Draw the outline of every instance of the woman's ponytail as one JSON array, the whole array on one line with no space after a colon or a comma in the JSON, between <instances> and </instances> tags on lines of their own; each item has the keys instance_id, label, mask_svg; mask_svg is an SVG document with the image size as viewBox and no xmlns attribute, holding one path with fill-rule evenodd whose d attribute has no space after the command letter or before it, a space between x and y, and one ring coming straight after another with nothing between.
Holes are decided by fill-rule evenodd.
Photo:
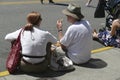
<instances>
[{"instance_id":1,"label":"woman's ponytail","mask_svg":"<svg viewBox=\"0 0 120 80\"><path fill-rule=\"evenodd\" d=\"M39 24L42 19L40 13L36 12L32 11L34 12L29 13L27 16L27 22L28 22L25 26L25 30L32 30L33 28L33 26L38 25L39 25Z\"/></svg>"},{"instance_id":2,"label":"woman's ponytail","mask_svg":"<svg viewBox=\"0 0 120 80\"><path fill-rule=\"evenodd\" d=\"M30 23L28 23L26 24L24 29L27 30L28 30L32 31L33 29L33 25Z\"/></svg>"}]
</instances>

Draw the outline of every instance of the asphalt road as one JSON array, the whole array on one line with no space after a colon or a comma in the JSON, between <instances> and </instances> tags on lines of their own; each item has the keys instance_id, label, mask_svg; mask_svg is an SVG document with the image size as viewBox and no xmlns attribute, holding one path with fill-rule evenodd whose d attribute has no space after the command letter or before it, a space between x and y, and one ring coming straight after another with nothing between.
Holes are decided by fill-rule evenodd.
<instances>
[{"instance_id":1,"label":"asphalt road","mask_svg":"<svg viewBox=\"0 0 120 80\"><path fill-rule=\"evenodd\" d=\"M99 18L101 19L94 18L94 12L97 4L97 0L93 0L91 3L92 7L87 7L85 6L86 0L55 0L53 1L57 3L55 5L51 4L48 4L47 0L45 0L45 4L43 5L41 4L39 0L0 0L0 72L5 70L5 64L6 58L10 49L10 43L4 40L4 38L6 34L16 30L17 29L25 25L26 23L26 17L29 12L34 11L40 12L42 15L43 20L41 25L41 29L47 30L51 32L51 33L57 37L56 22L57 19L62 18L63 18L63 25L64 27L63 32L65 32L67 28L70 24L66 21L66 16L62 14L61 10L62 11L65 7L66 9L66 5L70 3L75 3L81 5L81 9L83 14L84 14L85 18L86 19L90 22L92 27L97 29L97 30L102 27L103 27L105 22L105 18ZM93 41L93 45L92 48L93 50L98 49L104 46L97 42ZM85 44L88 45L90 44Z\"/></svg>"}]
</instances>

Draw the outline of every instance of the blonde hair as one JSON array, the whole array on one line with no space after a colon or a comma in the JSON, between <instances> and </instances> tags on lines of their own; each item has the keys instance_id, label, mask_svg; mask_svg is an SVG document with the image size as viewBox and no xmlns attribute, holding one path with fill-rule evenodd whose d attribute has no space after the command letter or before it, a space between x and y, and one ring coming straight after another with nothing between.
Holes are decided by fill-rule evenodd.
<instances>
[{"instance_id":1,"label":"blonde hair","mask_svg":"<svg viewBox=\"0 0 120 80\"><path fill-rule=\"evenodd\" d=\"M41 20L42 20L41 15L40 13L34 11L30 12L27 16L27 20L28 22L25 26L25 30L32 30L33 28L33 26L38 25Z\"/></svg>"}]
</instances>

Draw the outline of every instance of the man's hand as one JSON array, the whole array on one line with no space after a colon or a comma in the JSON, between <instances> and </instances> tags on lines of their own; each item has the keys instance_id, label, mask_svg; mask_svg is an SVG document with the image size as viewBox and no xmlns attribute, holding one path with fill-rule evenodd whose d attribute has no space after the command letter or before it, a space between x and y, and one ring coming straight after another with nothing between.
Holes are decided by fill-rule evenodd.
<instances>
[{"instance_id":1,"label":"man's hand","mask_svg":"<svg viewBox=\"0 0 120 80\"><path fill-rule=\"evenodd\" d=\"M58 31L61 30L62 30L62 23L63 19L59 19L58 21L57 19L57 27Z\"/></svg>"}]
</instances>

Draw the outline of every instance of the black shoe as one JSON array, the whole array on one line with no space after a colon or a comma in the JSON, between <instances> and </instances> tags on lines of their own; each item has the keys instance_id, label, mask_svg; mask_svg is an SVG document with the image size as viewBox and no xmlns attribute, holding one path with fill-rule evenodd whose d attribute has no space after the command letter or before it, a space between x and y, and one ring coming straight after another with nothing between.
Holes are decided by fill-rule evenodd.
<instances>
[{"instance_id":1,"label":"black shoe","mask_svg":"<svg viewBox=\"0 0 120 80\"><path fill-rule=\"evenodd\" d=\"M43 0L41 0L41 4L43 4Z\"/></svg>"}]
</instances>

